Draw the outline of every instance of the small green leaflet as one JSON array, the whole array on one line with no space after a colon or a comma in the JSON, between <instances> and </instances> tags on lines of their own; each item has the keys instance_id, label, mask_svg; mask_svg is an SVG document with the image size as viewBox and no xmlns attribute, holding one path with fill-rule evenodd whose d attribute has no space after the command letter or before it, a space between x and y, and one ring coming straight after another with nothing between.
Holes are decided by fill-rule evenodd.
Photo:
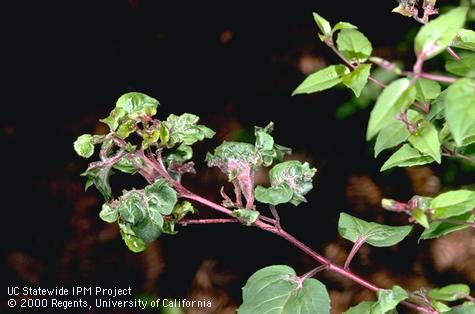
<instances>
[{"instance_id":1,"label":"small green leaflet","mask_svg":"<svg viewBox=\"0 0 475 314\"><path fill-rule=\"evenodd\" d=\"M434 161L432 157L422 154L417 150L412 147L408 144L405 144L400 148L392 155L389 158L383 165L380 170L381 172L394 167L406 167L426 164Z\"/></svg>"},{"instance_id":2,"label":"small green leaflet","mask_svg":"<svg viewBox=\"0 0 475 314\"><path fill-rule=\"evenodd\" d=\"M344 85L352 89L356 97L359 97L362 90L365 86L368 80L370 74L371 64L361 64L350 73L342 77L342 81Z\"/></svg>"},{"instance_id":3,"label":"small green leaflet","mask_svg":"<svg viewBox=\"0 0 475 314\"><path fill-rule=\"evenodd\" d=\"M257 221L259 217L259 211L255 210L247 209L237 209L233 211L233 216L237 218L247 225L249 226L250 225Z\"/></svg>"},{"instance_id":4,"label":"small green leaflet","mask_svg":"<svg viewBox=\"0 0 475 314\"><path fill-rule=\"evenodd\" d=\"M422 120L419 124L417 131L410 135L408 139L412 146L418 150L421 154L431 156L436 162L440 164L441 160L441 144L439 140L438 133L437 129L435 128L433 124L426 120Z\"/></svg>"},{"instance_id":5,"label":"small green leaflet","mask_svg":"<svg viewBox=\"0 0 475 314\"><path fill-rule=\"evenodd\" d=\"M402 301L408 298L407 292L402 288L396 285L397 286L393 286L391 290L385 290L385 289L377 291L378 301L372 305L371 309L370 314L383 314L396 308L397 305Z\"/></svg>"},{"instance_id":6,"label":"small green leaflet","mask_svg":"<svg viewBox=\"0 0 475 314\"><path fill-rule=\"evenodd\" d=\"M357 29L358 27L350 23L346 22L338 22L332 29L332 34L337 31L345 29Z\"/></svg>"},{"instance_id":7,"label":"small green leaflet","mask_svg":"<svg viewBox=\"0 0 475 314\"><path fill-rule=\"evenodd\" d=\"M106 222L111 223L115 222L118 218L118 210L117 205L119 205L115 203L113 204L105 203L102 205L102 209L99 214L99 215L102 220Z\"/></svg>"},{"instance_id":8,"label":"small green leaflet","mask_svg":"<svg viewBox=\"0 0 475 314\"><path fill-rule=\"evenodd\" d=\"M461 60L457 60L451 59L448 60L445 65L445 69L449 72L456 75L463 76L473 79L475 78L475 53L462 53L458 55L460 56Z\"/></svg>"},{"instance_id":9,"label":"small green leaflet","mask_svg":"<svg viewBox=\"0 0 475 314\"><path fill-rule=\"evenodd\" d=\"M94 138L92 135L88 134L84 134L80 136L79 136L74 143L74 149L79 156L86 158L88 158L92 156L94 152Z\"/></svg>"},{"instance_id":10,"label":"small green leaflet","mask_svg":"<svg viewBox=\"0 0 475 314\"><path fill-rule=\"evenodd\" d=\"M303 283L299 283L299 279L293 269L285 265L273 265L257 271L249 278L246 284L243 288L243 302L237 311L240 314L254 314L258 313L275 314L313 314L317 313L321 314L330 313L330 301L328 293L325 286L319 281L312 278L303 280Z\"/></svg>"},{"instance_id":11,"label":"small green leaflet","mask_svg":"<svg viewBox=\"0 0 475 314\"><path fill-rule=\"evenodd\" d=\"M416 53L425 53L425 59L430 59L446 49L464 25L467 11L467 7L458 7L434 19L422 27L416 36L415 41L415 47Z\"/></svg>"},{"instance_id":12,"label":"small green leaflet","mask_svg":"<svg viewBox=\"0 0 475 314\"><path fill-rule=\"evenodd\" d=\"M416 85L416 99L421 102L427 102L430 100L436 99L440 94L441 92L441 88L440 84L435 81L423 78L421 78L416 81L415 87Z\"/></svg>"},{"instance_id":13,"label":"small green leaflet","mask_svg":"<svg viewBox=\"0 0 475 314\"><path fill-rule=\"evenodd\" d=\"M354 243L358 241L363 241L375 247L385 247L395 245L404 239L412 230L412 226L393 226L383 225L371 222L367 222L352 216L345 213L340 213L340 216L338 224L338 233L344 238Z\"/></svg>"},{"instance_id":14,"label":"small green leaflet","mask_svg":"<svg viewBox=\"0 0 475 314\"><path fill-rule=\"evenodd\" d=\"M429 223L428 218L424 210L420 208L416 208L411 211L411 215L417 223L421 225L426 229L430 228L429 227Z\"/></svg>"},{"instance_id":15,"label":"small green leaflet","mask_svg":"<svg viewBox=\"0 0 475 314\"><path fill-rule=\"evenodd\" d=\"M424 231L420 236L419 240L425 240L429 239L438 238L457 231L469 228L469 225L453 224L445 222L435 221L430 223L429 228ZM475 222L475 216L470 213L467 213L459 216L451 217L451 219L458 221L465 221L471 223Z\"/></svg>"},{"instance_id":16,"label":"small green leaflet","mask_svg":"<svg viewBox=\"0 0 475 314\"><path fill-rule=\"evenodd\" d=\"M304 94L312 93L328 89L342 82L342 77L349 73L351 71L345 66L340 64L338 65L333 65L317 71L317 72L311 74L293 91L292 95L300 94Z\"/></svg>"},{"instance_id":17,"label":"small green leaflet","mask_svg":"<svg viewBox=\"0 0 475 314\"><path fill-rule=\"evenodd\" d=\"M166 181L162 179L159 179L153 183L145 187L145 196L146 196L149 208L157 211L164 215L170 215L172 212L177 202L177 193Z\"/></svg>"},{"instance_id":18,"label":"small green leaflet","mask_svg":"<svg viewBox=\"0 0 475 314\"><path fill-rule=\"evenodd\" d=\"M255 197L257 201L268 204L275 205L286 203L292 199L293 193L292 189L285 183L278 186L266 188L258 185L255 189Z\"/></svg>"},{"instance_id":19,"label":"small green leaflet","mask_svg":"<svg viewBox=\"0 0 475 314\"><path fill-rule=\"evenodd\" d=\"M468 285L464 284L453 284L440 288L436 289L432 289L428 294L430 298L441 301L454 301L465 298L470 295L470 289Z\"/></svg>"},{"instance_id":20,"label":"small green leaflet","mask_svg":"<svg viewBox=\"0 0 475 314\"><path fill-rule=\"evenodd\" d=\"M452 191L440 194L431 201L431 208L433 211L433 218L447 218L455 216L461 215L470 211L475 208L475 191L465 190L458 190L456 191Z\"/></svg>"},{"instance_id":21,"label":"small green leaflet","mask_svg":"<svg viewBox=\"0 0 475 314\"><path fill-rule=\"evenodd\" d=\"M343 29L338 33L337 40L337 48L350 62L355 63L360 63L364 62L371 56L372 50L372 46L370 42L366 36L358 30L354 29Z\"/></svg>"},{"instance_id":22,"label":"small green leaflet","mask_svg":"<svg viewBox=\"0 0 475 314\"><path fill-rule=\"evenodd\" d=\"M96 188L100 191L106 201L110 200L112 196L112 192L111 188L109 184L109 178L112 173L111 169L111 165L107 164L96 165L98 166L89 167L83 174L82 172L81 176L86 176L87 180L85 186L86 191L93 183Z\"/></svg>"},{"instance_id":23,"label":"small green leaflet","mask_svg":"<svg viewBox=\"0 0 475 314\"><path fill-rule=\"evenodd\" d=\"M332 30L330 25L329 22L318 14L314 12L313 15L315 21L321 33L322 34L318 34L320 39L324 42L327 38L331 37Z\"/></svg>"},{"instance_id":24,"label":"small green leaflet","mask_svg":"<svg viewBox=\"0 0 475 314\"><path fill-rule=\"evenodd\" d=\"M183 143L185 145L191 145L206 138L212 138L215 134L215 132L206 126L197 124L199 120L198 116L189 113L185 113L179 116L172 114L167 117L166 121L162 121L162 124L168 129L169 133L169 137L166 142L169 148L179 143Z\"/></svg>"},{"instance_id":25,"label":"small green leaflet","mask_svg":"<svg viewBox=\"0 0 475 314\"><path fill-rule=\"evenodd\" d=\"M451 46L455 47L472 51L475 51L475 31L467 29L461 29L457 34L453 40L451 44Z\"/></svg>"},{"instance_id":26,"label":"small green leaflet","mask_svg":"<svg viewBox=\"0 0 475 314\"><path fill-rule=\"evenodd\" d=\"M409 79L403 78L392 82L389 86L387 86L379 96L375 105L371 112L368 124L366 139L369 140L375 136L380 130L386 126L388 122L395 118L396 115L409 107L414 101L416 97L416 89Z\"/></svg>"},{"instance_id":27,"label":"small green leaflet","mask_svg":"<svg viewBox=\"0 0 475 314\"><path fill-rule=\"evenodd\" d=\"M401 120L394 119L386 125L378 134L375 144L374 151L375 149L375 157L377 157L381 151L395 146L400 144L404 142L409 138L410 134L406 126ZM411 123L415 123L423 118L423 116L414 110L409 109L407 113L408 119Z\"/></svg>"}]
</instances>

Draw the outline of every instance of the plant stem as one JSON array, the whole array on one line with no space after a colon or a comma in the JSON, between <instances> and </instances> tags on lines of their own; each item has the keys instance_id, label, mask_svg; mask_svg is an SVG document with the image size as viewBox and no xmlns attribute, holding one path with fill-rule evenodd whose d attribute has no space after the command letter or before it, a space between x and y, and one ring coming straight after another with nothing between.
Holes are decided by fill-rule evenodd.
<instances>
[{"instance_id":1,"label":"plant stem","mask_svg":"<svg viewBox=\"0 0 475 314\"><path fill-rule=\"evenodd\" d=\"M473 228L475 228L475 222L471 222L459 220L447 219L435 219L432 221L445 222L443 223L448 223L456 225L464 225Z\"/></svg>"},{"instance_id":2,"label":"plant stem","mask_svg":"<svg viewBox=\"0 0 475 314\"><path fill-rule=\"evenodd\" d=\"M448 83L450 84L455 82L457 79L457 78L446 76L441 75L433 74L423 72L419 74L419 77L441 82Z\"/></svg>"},{"instance_id":3,"label":"plant stem","mask_svg":"<svg viewBox=\"0 0 475 314\"><path fill-rule=\"evenodd\" d=\"M361 247L365 242L366 241L366 237L364 237L362 238L357 240L354 244L346 260L344 265L344 269L349 269L349 266L351 262L355 255Z\"/></svg>"},{"instance_id":4,"label":"plant stem","mask_svg":"<svg viewBox=\"0 0 475 314\"><path fill-rule=\"evenodd\" d=\"M275 219L275 225L278 229L282 229L280 223L280 218L278 213L274 205L269 205L270 210L272 214Z\"/></svg>"},{"instance_id":5,"label":"plant stem","mask_svg":"<svg viewBox=\"0 0 475 314\"><path fill-rule=\"evenodd\" d=\"M251 225L253 226L272 233L284 239L324 266L327 269L337 273L344 277L349 279L374 292L382 289L346 269L334 264L301 242L277 225L271 225L259 219ZM148 158L143 151L138 151L137 154L142 160L153 168L175 188L181 197L200 203L226 215L232 217L232 219L227 218L219 219L196 219L184 220L188 224L202 224L229 223L236 222L232 211L222 206L193 193L171 178L161 162L160 156L157 156L158 161L153 158ZM404 301L400 303L408 307L423 313L431 314L436 313L432 310Z\"/></svg>"},{"instance_id":6,"label":"plant stem","mask_svg":"<svg viewBox=\"0 0 475 314\"><path fill-rule=\"evenodd\" d=\"M257 221L252 225L258 228L275 234L284 239L324 266L329 270L337 273L345 277L374 292L381 290L382 289L365 280L352 272L334 264L322 256L311 249L284 230L267 224L261 221ZM182 197L190 199L207 206L227 215L231 215L232 211L193 193L183 188L187 192L182 194ZM423 313L433 314L438 312L404 301L400 303L408 307Z\"/></svg>"},{"instance_id":7,"label":"plant stem","mask_svg":"<svg viewBox=\"0 0 475 314\"><path fill-rule=\"evenodd\" d=\"M189 224L213 224L232 223L240 223L239 219L233 218L224 218L220 219L183 219L177 222L180 224L184 226L188 225Z\"/></svg>"},{"instance_id":8,"label":"plant stem","mask_svg":"<svg viewBox=\"0 0 475 314\"><path fill-rule=\"evenodd\" d=\"M445 156L450 157L454 157L462 159L471 163L475 164L475 158L461 154L458 152L450 149L444 146L442 146L442 155Z\"/></svg>"},{"instance_id":9,"label":"plant stem","mask_svg":"<svg viewBox=\"0 0 475 314\"><path fill-rule=\"evenodd\" d=\"M350 67L355 70L357 66L356 66L346 59L346 57L337 50L332 40L331 41L329 40L330 41L325 41L325 42L339 58L343 61ZM385 88L386 86L385 84L374 78L370 76L369 77L368 79L380 87Z\"/></svg>"}]
</instances>

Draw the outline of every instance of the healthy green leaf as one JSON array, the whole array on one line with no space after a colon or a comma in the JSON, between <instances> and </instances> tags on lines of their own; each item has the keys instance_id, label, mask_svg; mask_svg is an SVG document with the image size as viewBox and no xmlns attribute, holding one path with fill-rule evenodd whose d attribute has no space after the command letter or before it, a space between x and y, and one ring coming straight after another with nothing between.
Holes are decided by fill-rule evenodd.
<instances>
[{"instance_id":1,"label":"healthy green leaf","mask_svg":"<svg viewBox=\"0 0 475 314\"><path fill-rule=\"evenodd\" d=\"M443 193L434 198L431 203L431 207L433 211L433 218L447 218L460 215L470 211L475 208L475 191L465 190L457 190Z\"/></svg>"},{"instance_id":2,"label":"healthy green leaf","mask_svg":"<svg viewBox=\"0 0 475 314\"><path fill-rule=\"evenodd\" d=\"M378 301L371 307L371 314L383 314L396 308L397 305L402 301L408 298L407 292L402 288L396 285L397 286L393 286L391 290L385 290L385 289L377 291Z\"/></svg>"},{"instance_id":3,"label":"healthy green leaf","mask_svg":"<svg viewBox=\"0 0 475 314\"><path fill-rule=\"evenodd\" d=\"M417 150L413 148L408 144L405 144L393 154L389 158L383 165L380 170L381 172L394 167L407 167L426 164L434 161L432 157L422 154Z\"/></svg>"},{"instance_id":4,"label":"healthy green leaf","mask_svg":"<svg viewBox=\"0 0 475 314\"><path fill-rule=\"evenodd\" d=\"M354 243L358 241L363 241L375 247L385 247L394 245L400 242L409 234L412 229L412 226L399 226L401 227L383 225L371 222L367 222L352 216L345 213L340 213L340 216L338 224L338 233L344 238L353 242Z\"/></svg>"},{"instance_id":5,"label":"healthy green leaf","mask_svg":"<svg viewBox=\"0 0 475 314\"><path fill-rule=\"evenodd\" d=\"M470 51L475 51L475 31L467 29L461 29L457 34L453 40L451 44L451 46L463 49L472 50Z\"/></svg>"},{"instance_id":6,"label":"healthy green leaf","mask_svg":"<svg viewBox=\"0 0 475 314\"><path fill-rule=\"evenodd\" d=\"M424 231L420 236L419 241L422 240L437 238L444 236L453 232L459 231L470 227L467 225L469 224L465 225L448 223L446 222L435 221L430 223L429 228ZM457 221L465 221L469 223L475 222L475 216L470 213L467 213L462 215L450 218Z\"/></svg>"},{"instance_id":7,"label":"healthy green leaf","mask_svg":"<svg viewBox=\"0 0 475 314\"><path fill-rule=\"evenodd\" d=\"M475 53L465 53L463 54L459 54L461 60L456 60L450 59L446 62L445 67L447 71L456 75L463 76L474 79L475 77Z\"/></svg>"},{"instance_id":8,"label":"healthy green leaf","mask_svg":"<svg viewBox=\"0 0 475 314\"><path fill-rule=\"evenodd\" d=\"M467 11L467 7L458 7L434 19L422 27L416 36L415 41L415 50L417 54L424 53L425 59L429 59L446 49L464 25Z\"/></svg>"},{"instance_id":9,"label":"healthy green leaf","mask_svg":"<svg viewBox=\"0 0 475 314\"><path fill-rule=\"evenodd\" d=\"M350 23L346 22L338 22L332 29L331 33L333 34L334 33L337 31L345 29L357 29L358 27Z\"/></svg>"},{"instance_id":10,"label":"healthy green leaf","mask_svg":"<svg viewBox=\"0 0 475 314\"><path fill-rule=\"evenodd\" d=\"M340 64L341 65L332 65L309 75L293 92L292 95L301 94L306 93L304 94L312 93L328 89L338 84L342 81L343 76L349 73L349 69L345 66Z\"/></svg>"},{"instance_id":11,"label":"healthy green leaf","mask_svg":"<svg viewBox=\"0 0 475 314\"><path fill-rule=\"evenodd\" d=\"M348 309L348 310L343 313L345 314L366 314L370 313L372 306L376 303L373 301L363 301L357 305Z\"/></svg>"},{"instance_id":12,"label":"healthy green leaf","mask_svg":"<svg viewBox=\"0 0 475 314\"><path fill-rule=\"evenodd\" d=\"M402 143L408 139L410 135L406 125L402 121L394 119L379 131L374 147L375 153L375 157L377 157L381 151L393 147ZM409 109L407 113L408 119L411 123L415 123L419 120L423 119L423 116L416 111Z\"/></svg>"},{"instance_id":13,"label":"healthy green leaf","mask_svg":"<svg viewBox=\"0 0 475 314\"><path fill-rule=\"evenodd\" d=\"M84 134L80 136L79 136L74 143L74 149L79 156L86 158L88 158L92 156L94 152L94 138L92 135L88 134Z\"/></svg>"},{"instance_id":14,"label":"healthy green leaf","mask_svg":"<svg viewBox=\"0 0 475 314\"><path fill-rule=\"evenodd\" d=\"M436 300L445 301L454 301L458 300L463 299L470 294L470 287L465 284L452 284L441 288L436 289L432 289L429 293L429 297Z\"/></svg>"},{"instance_id":15,"label":"healthy green leaf","mask_svg":"<svg viewBox=\"0 0 475 314\"><path fill-rule=\"evenodd\" d=\"M395 81L385 88L378 98L376 103L370 115L366 137L368 141L375 136L383 127L387 125L388 121L391 121L397 114L406 109L412 104L416 97L416 90L411 81L405 78L403 78Z\"/></svg>"},{"instance_id":16,"label":"healthy green leaf","mask_svg":"<svg viewBox=\"0 0 475 314\"><path fill-rule=\"evenodd\" d=\"M257 186L255 189L255 197L257 201L268 204L275 205L286 203L291 200L293 196L293 192L291 188L287 184L283 183L283 184L273 187L266 188L262 186Z\"/></svg>"},{"instance_id":17,"label":"healthy green leaf","mask_svg":"<svg viewBox=\"0 0 475 314\"><path fill-rule=\"evenodd\" d=\"M330 37L332 32L331 27L328 21L322 17L318 14L314 12L313 15L315 21L321 33L322 34L319 34L320 39L323 41Z\"/></svg>"},{"instance_id":18,"label":"healthy green leaf","mask_svg":"<svg viewBox=\"0 0 475 314\"><path fill-rule=\"evenodd\" d=\"M435 81L423 78L421 78L417 80L415 85L416 89L416 99L421 102L427 102L430 100L436 99L440 94L441 92L441 88L440 84Z\"/></svg>"},{"instance_id":19,"label":"healthy green leaf","mask_svg":"<svg viewBox=\"0 0 475 314\"><path fill-rule=\"evenodd\" d=\"M360 63L364 62L371 56L372 50L372 46L370 42L366 36L358 30L352 29L342 29L338 34L337 41L337 48L349 61L353 63L355 62Z\"/></svg>"},{"instance_id":20,"label":"healthy green leaf","mask_svg":"<svg viewBox=\"0 0 475 314\"><path fill-rule=\"evenodd\" d=\"M102 220L106 222L111 223L115 222L118 218L118 211L117 204L113 204L105 203L102 205L102 209L99 214L99 215Z\"/></svg>"},{"instance_id":21,"label":"healthy green leaf","mask_svg":"<svg viewBox=\"0 0 475 314\"><path fill-rule=\"evenodd\" d=\"M422 120L419 124L417 131L410 135L408 139L412 146L418 150L421 154L431 156L436 162L440 164L441 160L441 144L439 140L438 133L437 129L435 128L433 124L426 120Z\"/></svg>"},{"instance_id":22,"label":"healthy green leaf","mask_svg":"<svg viewBox=\"0 0 475 314\"><path fill-rule=\"evenodd\" d=\"M145 195L148 203L148 207L155 210L164 215L170 215L172 212L177 202L177 194L175 190L163 179L159 179L152 184L145 187Z\"/></svg>"},{"instance_id":23,"label":"healthy green leaf","mask_svg":"<svg viewBox=\"0 0 475 314\"><path fill-rule=\"evenodd\" d=\"M362 90L365 86L368 80L370 74L371 64L361 64L350 73L342 77L342 81L344 85L352 89L356 97L359 97Z\"/></svg>"},{"instance_id":24,"label":"healthy green leaf","mask_svg":"<svg viewBox=\"0 0 475 314\"><path fill-rule=\"evenodd\" d=\"M465 302L464 304L460 306L456 306L452 308L450 312L447 312L447 314L475 314L475 303L469 302Z\"/></svg>"},{"instance_id":25,"label":"healthy green leaf","mask_svg":"<svg viewBox=\"0 0 475 314\"><path fill-rule=\"evenodd\" d=\"M424 210L420 208L416 208L411 211L411 215L414 219L417 222L421 225L426 229L430 228L429 227L429 223L428 218Z\"/></svg>"},{"instance_id":26,"label":"healthy green leaf","mask_svg":"<svg viewBox=\"0 0 475 314\"><path fill-rule=\"evenodd\" d=\"M312 314L317 313L321 314L330 313L330 300L326 288L322 283L315 279L305 279L301 284L294 270L288 266L282 265L274 265L262 269L253 274L248 280L246 284L243 288L243 302L238 310L238 314L254 314L258 313L277 314L292 314L296 313L305 314Z\"/></svg>"},{"instance_id":27,"label":"healthy green leaf","mask_svg":"<svg viewBox=\"0 0 475 314\"><path fill-rule=\"evenodd\" d=\"M233 216L237 218L243 222L248 226L256 222L259 217L259 211L255 210L247 209L237 209L233 211Z\"/></svg>"},{"instance_id":28,"label":"healthy green leaf","mask_svg":"<svg viewBox=\"0 0 475 314\"><path fill-rule=\"evenodd\" d=\"M446 101L446 97L448 89L445 89L445 90L441 92L439 96L432 102L429 114L427 114L426 119L430 120L431 121L435 119L441 119L445 117L445 108L447 104Z\"/></svg>"}]
</instances>

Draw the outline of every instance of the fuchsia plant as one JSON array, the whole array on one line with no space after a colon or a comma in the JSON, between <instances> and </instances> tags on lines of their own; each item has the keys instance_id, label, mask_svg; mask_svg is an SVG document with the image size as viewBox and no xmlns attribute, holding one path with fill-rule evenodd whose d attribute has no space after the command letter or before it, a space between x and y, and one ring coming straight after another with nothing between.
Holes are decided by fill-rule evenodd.
<instances>
[{"instance_id":1,"label":"fuchsia plant","mask_svg":"<svg viewBox=\"0 0 475 314\"><path fill-rule=\"evenodd\" d=\"M250 277L243 289L243 302L237 313L329 313L331 306L326 286L312 277L321 271L332 271L357 283L376 293L378 300L362 302L345 313L390 313L400 304L420 313L474 313L475 307L468 285L456 284L432 290L407 291L398 286L387 289L374 285L351 271L348 265L363 244L385 248L400 243L414 228L412 224L420 224L424 230L420 239L436 238L464 228L475 227L475 191L464 189L443 193L434 198L415 196L407 203L386 199L382 200L382 207L388 210L409 215L410 226L389 226L365 221L341 212L338 224L339 235L355 244L343 266L336 265L295 238L283 228L276 207L281 204L290 203L296 206L306 201L305 196L313 187L312 183L316 170L307 163L283 158L291 152L289 148L276 144L272 136L273 124L255 128L255 143L224 142L205 158L209 167L217 167L226 175L234 190L234 197L228 196L221 188L222 204L212 202L194 193L182 185L181 177L194 171L192 144L214 136L214 131L199 123L199 117L192 114L172 115L162 120L155 117L159 101L142 93L132 92L120 97L110 115L101 121L109 125L110 133L103 135L82 134L73 145L77 153L86 158L93 156L95 145L100 145L100 161L91 163L83 175L87 177L86 188L94 184L106 200L99 215L105 222L118 224L124 242L132 252L141 252L163 233L176 234L176 227L195 224L239 223L272 233L288 241L317 262L316 268L300 276L288 265L275 265L259 270ZM331 65L312 74L295 90L294 94L311 93L330 88L341 83L348 87L359 97L369 80L382 89L371 112L367 132L367 140L375 139L375 155L386 149L396 149L380 170L442 162L442 156L457 157L474 164L475 126L475 54L471 52L455 52L451 47L475 52L475 32L463 28L468 8L459 7L429 22L429 17L438 13L434 1L424 1L422 18L415 2L405 0L394 10L425 24L415 38L416 62L411 71L402 71L395 63L373 56L371 43L354 25L342 21L332 27L327 20L315 13L314 17L319 30L319 38L343 60L344 64ZM142 189L131 189L114 199L108 179L114 170L143 176L149 184ZM423 72L423 63L446 50L457 59L447 61L446 70L458 77ZM372 64L403 77L391 82L381 82L370 75ZM270 187L255 186L254 173L262 167L269 167ZM195 206L207 206L223 216L212 219L187 218L198 213ZM264 216L259 210L261 206L268 206L273 217ZM141 139L139 143L130 140L133 133ZM449 85L444 91L438 82Z\"/></svg>"}]
</instances>

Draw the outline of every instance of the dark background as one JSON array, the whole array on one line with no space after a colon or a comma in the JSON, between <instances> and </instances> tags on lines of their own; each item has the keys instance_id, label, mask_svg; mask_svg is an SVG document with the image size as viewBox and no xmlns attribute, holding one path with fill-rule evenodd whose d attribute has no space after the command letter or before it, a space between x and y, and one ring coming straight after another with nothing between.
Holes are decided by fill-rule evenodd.
<instances>
[{"instance_id":1,"label":"dark background","mask_svg":"<svg viewBox=\"0 0 475 314\"><path fill-rule=\"evenodd\" d=\"M281 240L257 230L240 226L192 226L182 229L176 237L164 236L144 254L132 254L122 242L116 226L102 223L97 216L102 201L95 190L83 191L84 180L79 176L88 163L74 154L72 143L79 134L106 131L97 120L106 116L119 96L128 91L142 91L160 100L159 115L188 112L201 115L202 121L217 131L217 138L203 144L194 157L202 174L185 179L186 185L217 202L217 191L226 181L216 179L216 173L199 164L205 153L224 139L247 138L254 125L264 126L269 120L276 123L275 138L282 144L294 148L296 158L307 160L318 169L314 190L309 196L309 203L296 208L291 206L280 209L285 227L303 241L335 262L342 263L351 245L337 236L338 212L345 211L365 219L397 225L406 223L406 217L383 212L379 205L382 196L406 200L414 194L434 195L447 183L445 173L459 169L457 164L447 162L441 167L424 167L379 174L379 168L388 154L374 160L370 146L363 140L369 110L360 111L344 120L335 119L336 107L352 98L347 90L327 91L306 96L289 96L294 88L313 70L340 61L318 40L311 12L316 11L333 23L342 20L358 25L373 43L374 54L412 64L413 53L397 43L406 40L417 22L391 13L396 1L158 1L131 0L127 1L12 1L2 7L3 97L0 131L3 171L2 197L6 200L3 207L2 268L5 285L57 286L90 285L133 287L136 295L183 298L212 299L217 306L215 313L230 313L240 302L240 288L254 271L269 264L289 264L300 274L314 267L313 262ZM413 289L462 281L475 283L473 232L460 232L441 240L417 243L419 230L396 248L376 249L364 246L352 269L384 288L397 284ZM335 314L363 299L372 299L372 294L332 274L317 275L330 288ZM143 181L119 177L111 183L120 187L140 186ZM456 172L455 176L463 183L474 176ZM202 208L204 215L214 214Z\"/></svg>"}]
</instances>

